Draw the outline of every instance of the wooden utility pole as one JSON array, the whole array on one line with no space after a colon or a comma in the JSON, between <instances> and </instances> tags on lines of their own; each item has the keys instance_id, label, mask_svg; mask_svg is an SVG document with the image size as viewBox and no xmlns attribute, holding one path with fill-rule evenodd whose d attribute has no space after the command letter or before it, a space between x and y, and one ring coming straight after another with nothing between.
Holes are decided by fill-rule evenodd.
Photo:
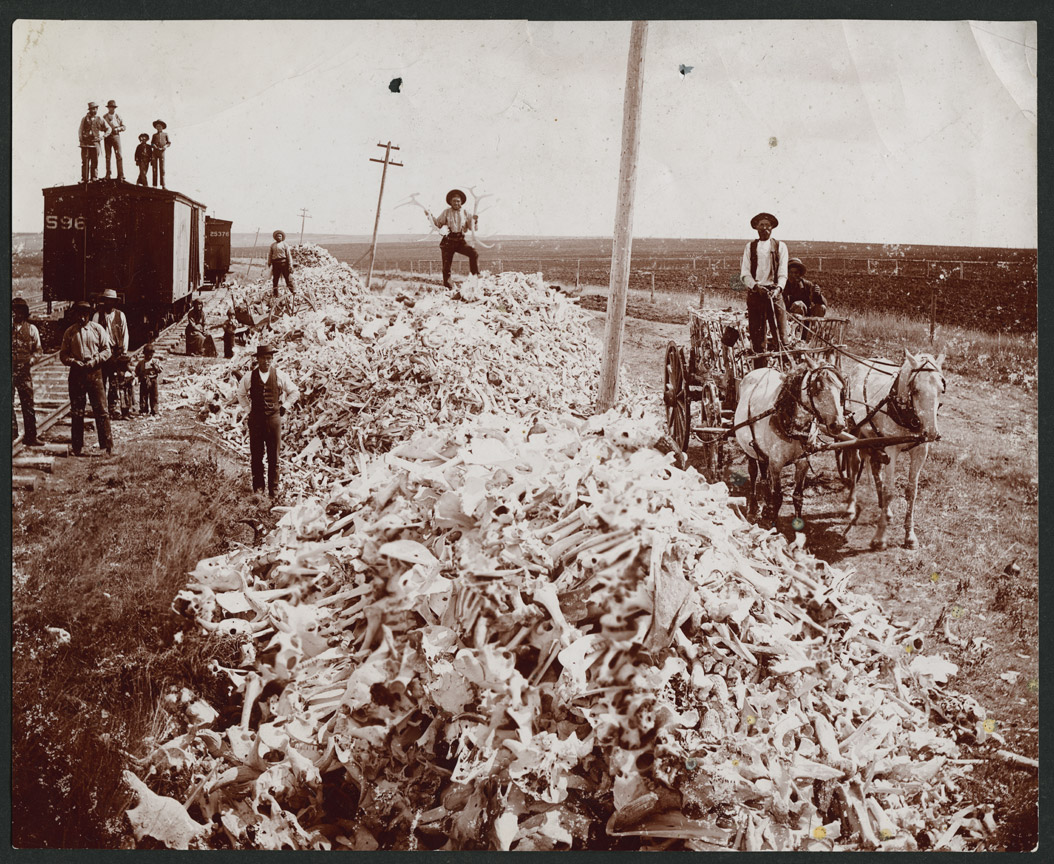
<instances>
[{"instance_id":1,"label":"wooden utility pole","mask_svg":"<svg viewBox=\"0 0 1054 864\"><path fill-rule=\"evenodd\" d=\"M640 136L640 110L642 99L644 64L647 29L647 21L633 21L632 25L626 79L621 157L616 222L612 255L604 350L597 404L598 413L612 408L616 399L632 247L632 221Z\"/></svg>"},{"instance_id":2,"label":"wooden utility pole","mask_svg":"<svg viewBox=\"0 0 1054 864\"><path fill-rule=\"evenodd\" d=\"M304 245L303 244L304 222L306 218L311 218L310 214L307 213L306 208L302 208L299 214L302 219L302 223L300 235L300 245Z\"/></svg>"},{"instance_id":3,"label":"wooden utility pole","mask_svg":"<svg viewBox=\"0 0 1054 864\"><path fill-rule=\"evenodd\" d=\"M255 256L255 250L257 245L260 229L259 227L258 227L254 241L253 249L252 250L246 272L246 276L248 276Z\"/></svg>"},{"instance_id":4,"label":"wooden utility pole","mask_svg":"<svg viewBox=\"0 0 1054 864\"><path fill-rule=\"evenodd\" d=\"M387 168L390 165L402 167L402 163L392 162L390 158L391 151L401 149L390 142L386 144L378 143L377 147L383 147L387 150L383 160L373 158L369 161L383 163L382 176L370 252L370 263L366 286L369 290L372 279L376 250L377 234Z\"/></svg>"}]
</instances>

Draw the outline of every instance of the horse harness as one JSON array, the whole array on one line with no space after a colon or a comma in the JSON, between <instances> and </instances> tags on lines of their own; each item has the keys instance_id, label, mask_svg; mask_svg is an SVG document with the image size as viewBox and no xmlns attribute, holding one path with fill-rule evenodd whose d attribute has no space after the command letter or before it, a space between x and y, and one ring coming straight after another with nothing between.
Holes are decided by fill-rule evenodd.
<instances>
[{"instance_id":1,"label":"horse harness","mask_svg":"<svg viewBox=\"0 0 1054 864\"><path fill-rule=\"evenodd\" d=\"M898 371L886 395L873 407L869 408L867 415L858 423L854 424L849 432L854 433L867 423L876 437L880 437L880 433L874 422L875 415L884 408L887 415L894 423L916 434L921 433L922 421L914 407L914 397L917 392L916 376L923 371L936 371L941 378L943 393L946 387L946 382L940 370L927 359L922 365L912 370L908 378L907 387L908 391L906 400L899 398L901 371ZM863 381L863 405L868 406L867 386L867 374ZM919 445L920 440L908 446L909 450Z\"/></svg>"},{"instance_id":2,"label":"horse harness","mask_svg":"<svg viewBox=\"0 0 1054 864\"><path fill-rule=\"evenodd\" d=\"M755 423L774 414L773 428L777 435L785 440L799 442L805 450L810 450L808 442L812 437L820 413L815 403L815 396L819 388L814 376L824 370L831 370L842 383L842 401L844 409L846 398L846 382L844 376L830 363L811 369L807 368L793 375L785 381L777 397L775 405L761 414L747 419L733 428L733 430L749 424L752 445L755 453L760 457L763 453L756 438ZM798 419L800 406L805 411L806 419L804 424ZM804 403L801 393L807 394L809 404Z\"/></svg>"}]
</instances>

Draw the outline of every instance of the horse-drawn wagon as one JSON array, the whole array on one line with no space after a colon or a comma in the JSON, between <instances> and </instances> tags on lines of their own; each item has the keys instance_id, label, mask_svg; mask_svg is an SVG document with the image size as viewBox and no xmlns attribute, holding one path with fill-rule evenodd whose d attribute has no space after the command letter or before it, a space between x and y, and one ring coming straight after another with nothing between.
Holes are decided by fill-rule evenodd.
<instances>
[{"instance_id":1,"label":"horse-drawn wagon","mask_svg":"<svg viewBox=\"0 0 1054 864\"><path fill-rule=\"evenodd\" d=\"M849 318L840 317L800 318L788 315L788 322L796 331L792 350L780 349L754 353L747 335L747 321L744 313L727 310L705 310L689 309L689 350L687 358L682 347L671 341L666 348L664 376L664 403L669 436L682 455L686 454L694 435L702 445L707 471L719 470L723 461L722 443L734 430L733 420L740 393L740 382L755 366L755 361L762 360L783 372L807 356L820 357L838 367ZM692 402L698 402L699 424L693 425ZM798 337L808 335L810 342L802 345Z\"/></svg>"},{"instance_id":2,"label":"horse-drawn wagon","mask_svg":"<svg viewBox=\"0 0 1054 864\"><path fill-rule=\"evenodd\" d=\"M855 450L883 451L871 460L882 513L874 545L883 545L896 453L911 450L912 465L906 494L909 504L906 526L907 546L916 543L911 515L918 475L930 442L938 439L935 410L944 387L940 358L906 353L903 364L853 356L844 344L848 319L839 317L803 318L788 314L790 344L755 353L746 337L746 315L728 310L689 310L690 343L687 359L682 347L671 341L666 348L663 396L669 437L684 465L694 435L703 447L705 473L714 478L724 462L723 441L734 434L747 459L749 516L754 517L760 497L765 502L765 517L775 527L782 500L780 473L785 465L795 463L794 502L797 528L801 523L804 483L810 454L832 451L842 480L850 487L849 513L855 516L855 487L864 461L853 458ZM693 423L692 402L699 402L699 423ZM852 370L842 372L842 358L848 358ZM884 464L887 478L880 476Z\"/></svg>"}]
</instances>

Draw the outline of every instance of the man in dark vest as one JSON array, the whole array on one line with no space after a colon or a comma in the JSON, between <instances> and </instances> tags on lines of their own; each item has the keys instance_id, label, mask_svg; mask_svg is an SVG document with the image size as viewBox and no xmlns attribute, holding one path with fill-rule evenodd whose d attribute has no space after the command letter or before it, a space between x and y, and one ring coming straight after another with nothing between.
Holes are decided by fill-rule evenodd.
<instances>
[{"instance_id":1,"label":"man in dark vest","mask_svg":"<svg viewBox=\"0 0 1054 864\"><path fill-rule=\"evenodd\" d=\"M271 365L273 352L269 345L262 344L257 347L256 356L257 365L251 372L243 376L238 385L237 396L240 405L248 410L247 420L249 436L253 489L254 493L262 493L264 489L264 452L267 457L267 490L273 500L278 494L278 461L281 433L281 417L299 397L299 391L287 375Z\"/></svg>"},{"instance_id":2,"label":"man in dark vest","mask_svg":"<svg viewBox=\"0 0 1054 864\"><path fill-rule=\"evenodd\" d=\"M766 352L766 324L772 333L773 348L782 348L786 343L786 317L782 291L787 282L789 254L786 244L771 237L772 230L778 225L778 220L771 214L762 212L753 217L750 224L758 233L758 239L747 243L743 255L740 281L748 288L747 305L749 336L754 353ZM759 358L754 361L755 369L767 366L767 358Z\"/></svg>"}]
</instances>

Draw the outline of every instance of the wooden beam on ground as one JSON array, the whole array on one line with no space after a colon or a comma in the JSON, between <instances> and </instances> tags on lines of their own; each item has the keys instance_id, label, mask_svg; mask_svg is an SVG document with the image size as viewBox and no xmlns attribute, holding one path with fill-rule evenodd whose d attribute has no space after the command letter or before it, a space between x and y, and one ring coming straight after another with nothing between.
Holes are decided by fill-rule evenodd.
<instances>
[{"instance_id":1,"label":"wooden beam on ground","mask_svg":"<svg viewBox=\"0 0 1054 864\"><path fill-rule=\"evenodd\" d=\"M609 410L616 401L632 246L632 221L640 136L640 111L642 100L644 63L647 32L647 21L633 21L632 25L627 67L621 156L615 232L612 256L604 349L597 405L598 412Z\"/></svg>"}]
</instances>

